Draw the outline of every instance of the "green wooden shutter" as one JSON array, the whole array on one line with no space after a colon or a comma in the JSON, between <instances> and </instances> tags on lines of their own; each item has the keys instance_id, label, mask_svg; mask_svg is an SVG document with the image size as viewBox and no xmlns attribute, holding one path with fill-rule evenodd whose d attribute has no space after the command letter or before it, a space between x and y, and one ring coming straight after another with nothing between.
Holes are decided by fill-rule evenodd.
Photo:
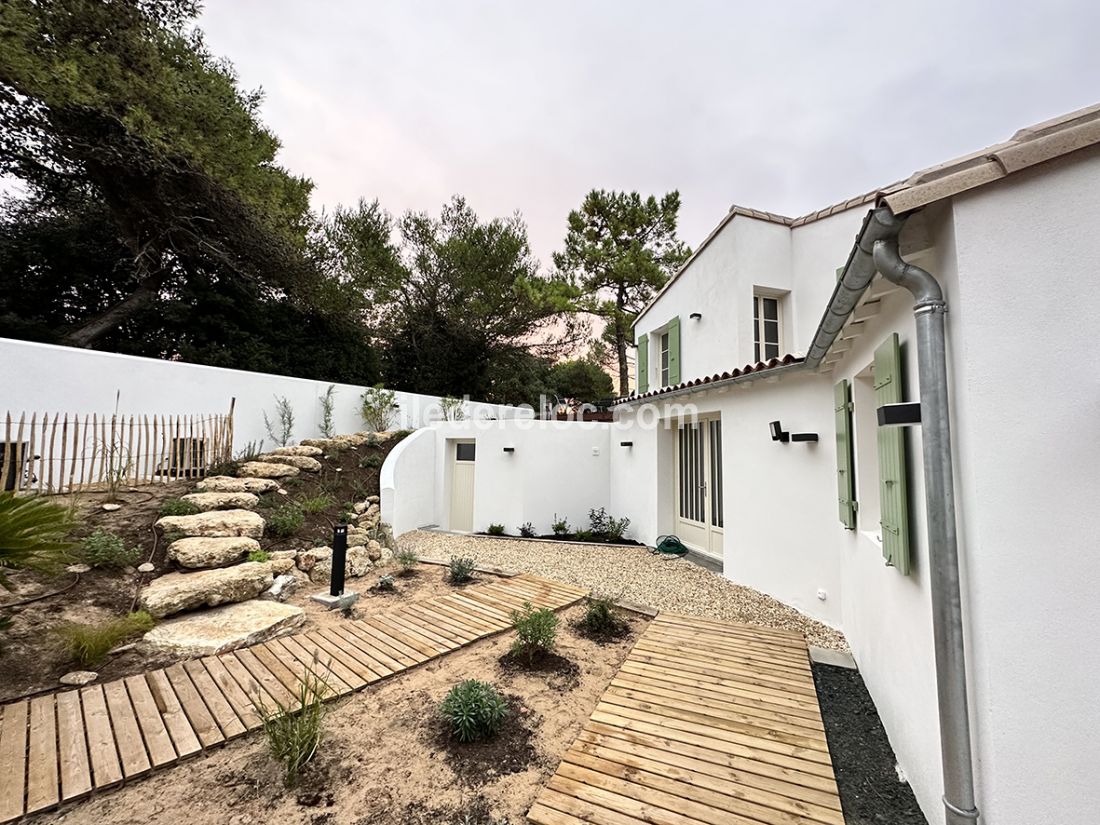
<instances>
[{"instance_id":1,"label":"green wooden shutter","mask_svg":"<svg viewBox=\"0 0 1100 825\"><path fill-rule=\"evenodd\" d=\"M841 280L846 268L845 266L840 266L836 271L836 280L839 281Z\"/></svg>"},{"instance_id":2,"label":"green wooden shutter","mask_svg":"<svg viewBox=\"0 0 1100 825\"><path fill-rule=\"evenodd\" d=\"M834 386L834 399L837 461L837 475L839 510L840 521L848 529L856 529L856 511L852 433L851 396L851 386L845 378Z\"/></svg>"},{"instance_id":3,"label":"green wooden shutter","mask_svg":"<svg viewBox=\"0 0 1100 825\"><path fill-rule=\"evenodd\" d=\"M680 320L678 316L670 321L667 328L669 351L669 385L673 386L681 383L681 345Z\"/></svg>"},{"instance_id":4,"label":"green wooden shutter","mask_svg":"<svg viewBox=\"0 0 1100 825\"><path fill-rule=\"evenodd\" d=\"M880 504L883 552L887 565L894 567L905 576L910 570L910 549L905 432L902 427L878 427L877 439L880 487ZM894 332L874 353L874 386L877 405L903 402L904 395L899 336Z\"/></svg>"},{"instance_id":5,"label":"green wooden shutter","mask_svg":"<svg viewBox=\"0 0 1100 825\"><path fill-rule=\"evenodd\" d=\"M638 338L637 344L638 348L636 363L637 367L637 391L639 395L648 391L648 356L649 355L648 336L644 334Z\"/></svg>"}]
</instances>

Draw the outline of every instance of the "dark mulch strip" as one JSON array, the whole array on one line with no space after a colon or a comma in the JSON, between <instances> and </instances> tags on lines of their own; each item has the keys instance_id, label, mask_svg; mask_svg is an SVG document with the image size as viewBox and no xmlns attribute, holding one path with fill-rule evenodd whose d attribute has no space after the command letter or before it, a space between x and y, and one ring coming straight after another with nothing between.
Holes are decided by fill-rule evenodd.
<instances>
[{"instance_id":1,"label":"dark mulch strip","mask_svg":"<svg viewBox=\"0 0 1100 825\"><path fill-rule=\"evenodd\" d=\"M813 663L813 673L845 819L846 825L928 825L909 785L899 781L895 768L896 759L871 698L858 671Z\"/></svg>"},{"instance_id":2,"label":"dark mulch strip","mask_svg":"<svg viewBox=\"0 0 1100 825\"><path fill-rule=\"evenodd\" d=\"M421 803L416 803L406 806L401 812L400 821L405 825L509 825L510 819L493 819L490 805L484 797L479 796L469 803L460 807L449 806L445 807L431 807ZM363 825L368 821L363 820Z\"/></svg>"},{"instance_id":3,"label":"dark mulch strip","mask_svg":"<svg viewBox=\"0 0 1100 825\"><path fill-rule=\"evenodd\" d=\"M616 538L598 535L582 536L578 536L574 534L545 534L537 538L565 542L591 543L619 545L640 546L646 546L644 543L634 540L626 538Z\"/></svg>"},{"instance_id":4,"label":"dark mulch strip","mask_svg":"<svg viewBox=\"0 0 1100 825\"><path fill-rule=\"evenodd\" d=\"M531 740L534 735L532 728L536 722L531 711L524 706L522 698L512 695L505 695L509 712L499 733L492 740L463 743L457 740L453 735L449 724L441 717L436 724L433 737L435 746L444 752L452 769L460 781L467 786L475 787L494 781L501 776L523 771L539 758Z\"/></svg>"},{"instance_id":5,"label":"dark mulch strip","mask_svg":"<svg viewBox=\"0 0 1100 825\"><path fill-rule=\"evenodd\" d=\"M498 659L501 668L507 676L519 673L537 673L547 676L547 685L561 692L566 692L576 687L579 682L580 667L573 661L554 652L546 652L529 659L510 650Z\"/></svg>"}]
</instances>

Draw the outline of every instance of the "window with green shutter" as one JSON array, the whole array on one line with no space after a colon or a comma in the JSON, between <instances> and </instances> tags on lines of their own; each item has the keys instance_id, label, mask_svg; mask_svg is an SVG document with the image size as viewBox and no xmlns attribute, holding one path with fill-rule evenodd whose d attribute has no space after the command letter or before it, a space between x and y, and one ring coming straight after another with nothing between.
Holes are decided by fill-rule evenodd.
<instances>
[{"instance_id":1,"label":"window with green shutter","mask_svg":"<svg viewBox=\"0 0 1100 825\"><path fill-rule=\"evenodd\" d=\"M668 344L668 385L672 386L681 383L681 339L680 320L678 316L670 321L667 328Z\"/></svg>"},{"instance_id":2,"label":"window with green shutter","mask_svg":"<svg viewBox=\"0 0 1100 825\"><path fill-rule=\"evenodd\" d=\"M637 345L638 349L636 362L637 374L637 392L641 394L648 391L648 351L649 347L648 336L644 334L638 338Z\"/></svg>"},{"instance_id":3,"label":"window with green shutter","mask_svg":"<svg viewBox=\"0 0 1100 825\"><path fill-rule=\"evenodd\" d=\"M910 571L910 540L905 427L878 427L877 438L880 492L880 503L883 552L887 565L894 567L905 576ZM904 402L904 391L899 336L894 332L874 353L874 391L877 405Z\"/></svg>"},{"instance_id":4,"label":"window with green shutter","mask_svg":"<svg viewBox=\"0 0 1100 825\"><path fill-rule=\"evenodd\" d=\"M839 513L840 522L848 529L856 529L856 511L852 424L851 386L845 378L834 386L834 399L837 463L837 474Z\"/></svg>"}]
</instances>

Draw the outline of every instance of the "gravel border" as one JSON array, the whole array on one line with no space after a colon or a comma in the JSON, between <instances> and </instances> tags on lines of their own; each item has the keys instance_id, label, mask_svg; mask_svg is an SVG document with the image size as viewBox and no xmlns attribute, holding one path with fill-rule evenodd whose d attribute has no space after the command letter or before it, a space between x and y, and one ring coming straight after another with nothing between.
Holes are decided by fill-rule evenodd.
<instances>
[{"instance_id":1,"label":"gravel border","mask_svg":"<svg viewBox=\"0 0 1100 825\"><path fill-rule=\"evenodd\" d=\"M532 573L588 589L597 594L673 612L797 631L803 634L810 645L837 650L848 650L843 634L756 590L740 585L684 559L657 556L645 547L582 545L572 543L540 542L419 530L403 534L398 540L399 547L435 558L468 557L480 564Z\"/></svg>"}]
</instances>

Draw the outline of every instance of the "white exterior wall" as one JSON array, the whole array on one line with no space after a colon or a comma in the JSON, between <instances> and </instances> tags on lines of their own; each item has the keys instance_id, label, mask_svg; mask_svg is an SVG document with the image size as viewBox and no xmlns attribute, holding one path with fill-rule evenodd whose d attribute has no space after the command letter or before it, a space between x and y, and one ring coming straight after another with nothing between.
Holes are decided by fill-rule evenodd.
<instances>
[{"instance_id":1,"label":"white exterior wall","mask_svg":"<svg viewBox=\"0 0 1100 825\"><path fill-rule=\"evenodd\" d=\"M433 428L423 428L411 434L396 445L387 455L380 472L380 500L383 521L390 525L395 535L423 526L436 523L436 486L431 480L435 478L436 466L437 436Z\"/></svg>"},{"instance_id":2,"label":"white exterior wall","mask_svg":"<svg viewBox=\"0 0 1100 825\"><path fill-rule=\"evenodd\" d=\"M120 414L167 414L228 413L232 397L236 399L234 423L235 445L238 449L250 442L266 441L268 447L273 446L264 426L263 412L276 422L275 396L288 398L296 414L292 441L320 436L321 409L320 401L331 382L318 381L6 339L0 339L0 411L51 413L99 414L115 412L117 392ZM353 433L365 428L359 413L362 386L335 384L335 432ZM438 410L439 397L397 392L398 413L394 427L411 429L429 424L433 410ZM471 402L465 406L470 417L517 417L533 414L520 408Z\"/></svg>"}]
</instances>

